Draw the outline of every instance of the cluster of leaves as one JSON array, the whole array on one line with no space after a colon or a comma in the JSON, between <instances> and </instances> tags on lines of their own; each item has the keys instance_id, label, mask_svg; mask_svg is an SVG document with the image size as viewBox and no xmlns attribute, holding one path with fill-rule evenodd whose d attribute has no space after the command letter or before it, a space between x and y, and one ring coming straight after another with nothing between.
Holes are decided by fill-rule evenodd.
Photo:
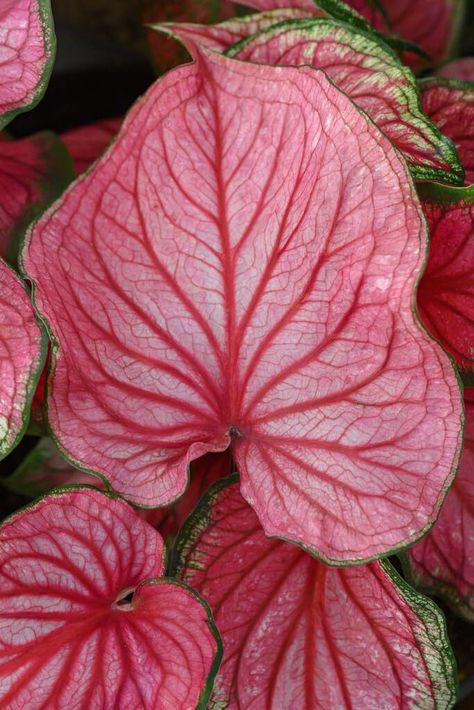
<instances>
[{"instance_id":1,"label":"cluster of leaves","mask_svg":"<svg viewBox=\"0 0 474 710\"><path fill-rule=\"evenodd\" d=\"M463 13L460 0L350 0L249 0L249 13L233 17L233 6L195 1L176 10L149 9L157 67L179 62L181 42L194 59L161 77L125 116L57 135L46 133L19 140L0 134L0 457L9 455L30 425L40 441L3 485L36 500L0 526L0 706L16 708L195 708L452 708L456 697L455 666L441 611L423 593L440 595L462 616L474 621L474 75L470 58L445 64L453 49ZM7 0L0 11L0 127L36 103L44 92L54 57L54 32L48 0ZM403 579L387 558L396 552L404 567ZM417 79L414 73L431 70L431 78Z\"/></svg>"}]
</instances>

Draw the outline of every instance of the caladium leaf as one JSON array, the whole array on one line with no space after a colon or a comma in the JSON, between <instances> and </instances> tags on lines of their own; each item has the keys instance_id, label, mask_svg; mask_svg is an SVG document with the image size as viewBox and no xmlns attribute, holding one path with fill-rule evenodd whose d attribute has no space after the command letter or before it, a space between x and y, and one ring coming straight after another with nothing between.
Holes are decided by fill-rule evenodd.
<instances>
[{"instance_id":1,"label":"caladium leaf","mask_svg":"<svg viewBox=\"0 0 474 710\"><path fill-rule=\"evenodd\" d=\"M19 708L64 707L73 701L75 707L128 709L137 707L170 708L204 708L219 654L219 640L208 609L194 591L172 580L162 578L164 550L161 536L149 525L139 518L128 504L91 489L60 489L10 518L0 529L0 660L0 701L3 707Z\"/></svg>"},{"instance_id":2,"label":"caladium leaf","mask_svg":"<svg viewBox=\"0 0 474 710\"><path fill-rule=\"evenodd\" d=\"M468 387L465 392L466 423L464 448L458 473L437 522L430 533L421 541L408 550L405 557L413 583L432 593L438 594L445 598L449 604L470 621L474 621L474 389Z\"/></svg>"},{"instance_id":3,"label":"caladium leaf","mask_svg":"<svg viewBox=\"0 0 474 710\"><path fill-rule=\"evenodd\" d=\"M350 96L358 105L365 110L378 126L403 153L409 163L415 178L444 180L461 185L465 174L453 145L423 114L415 78L411 71L401 65L397 57L388 46L347 25L321 18L285 22L240 42L227 51L227 55L243 60L278 65L310 65L324 70L337 86Z\"/></svg>"},{"instance_id":4,"label":"caladium leaf","mask_svg":"<svg viewBox=\"0 0 474 710\"><path fill-rule=\"evenodd\" d=\"M66 149L59 139L53 133L41 133L34 136L19 140L2 142L0 153L0 256L9 261L12 265L16 265L19 246L27 226L39 214L61 193L73 177L71 162Z\"/></svg>"},{"instance_id":5,"label":"caladium leaf","mask_svg":"<svg viewBox=\"0 0 474 710\"><path fill-rule=\"evenodd\" d=\"M16 115L32 107L40 100L47 86L55 54L55 40L50 0L2 0L0 11L0 130Z\"/></svg>"},{"instance_id":6,"label":"caladium leaf","mask_svg":"<svg viewBox=\"0 0 474 710\"><path fill-rule=\"evenodd\" d=\"M474 372L474 192L468 205L465 201L447 205L431 203L424 199L424 209L430 228L431 233L429 258L418 290L418 305L421 318L428 329L454 358L461 371Z\"/></svg>"},{"instance_id":7,"label":"caladium leaf","mask_svg":"<svg viewBox=\"0 0 474 710\"><path fill-rule=\"evenodd\" d=\"M474 183L474 86L439 78L432 78L420 81L421 94L423 110L440 129L446 135L453 141L457 148L460 157L465 169L466 183Z\"/></svg>"},{"instance_id":8,"label":"caladium leaf","mask_svg":"<svg viewBox=\"0 0 474 710\"><path fill-rule=\"evenodd\" d=\"M18 442L25 430L28 422L29 406L43 362L45 345L40 327L36 321L30 300L19 278L4 262L0 260L0 459L8 454Z\"/></svg>"},{"instance_id":9,"label":"caladium leaf","mask_svg":"<svg viewBox=\"0 0 474 710\"><path fill-rule=\"evenodd\" d=\"M256 516L240 494L238 484L214 486L184 528L176 547L175 568L180 578L191 584L204 595L211 607L223 640L224 654L212 699L217 707L273 710L347 708L451 708L455 698L455 671L442 615L435 606L404 583L387 562L342 569L328 568L295 546L265 536Z\"/></svg>"},{"instance_id":10,"label":"caladium leaf","mask_svg":"<svg viewBox=\"0 0 474 710\"><path fill-rule=\"evenodd\" d=\"M66 146L73 160L76 175L80 175L83 172L102 154L118 131L123 120L122 116L98 121L95 123L75 128L65 132L61 135L61 139Z\"/></svg>"},{"instance_id":11,"label":"caladium leaf","mask_svg":"<svg viewBox=\"0 0 474 710\"><path fill-rule=\"evenodd\" d=\"M445 65L436 72L438 76L446 78L454 79L463 81L474 82L474 57L465 57L453 61Z\"/></svg>"},{"instance_id":12,"label":"caladium leaf","mask_svg":"<svg viewBox=\"0 0 474 710\"><path fill-rule=\"evenodd\" d=\"M458 382L449 360L413 318L413 291L425 254L425 224L405 163L372 122L321 73L309 68L276 68L231 60L196 46L197 63L179 68L154 85L126 120L116 141L88 175L76 183L35 226L24 253L24 265L36 288L36 301L54 336L49 415L53 432L75 463L109 477L113 487L138 504L152 507L172 502L186 488L188 463L211 451L224 451L231 443L245 497L255 508L267 532L308 545L324 558L339 563L368 559L418 538L433 522L456 467L460 440L461 401Z\"/></svg>"}]
</instances>

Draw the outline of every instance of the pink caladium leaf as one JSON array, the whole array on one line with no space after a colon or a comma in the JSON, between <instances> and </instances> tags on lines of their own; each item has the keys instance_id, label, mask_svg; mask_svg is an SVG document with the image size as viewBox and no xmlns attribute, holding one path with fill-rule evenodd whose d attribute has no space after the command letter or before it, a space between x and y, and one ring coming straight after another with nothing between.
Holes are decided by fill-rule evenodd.
<instances>
[{"instance_id":1,"label":"pink caladium leaf","mask_svg":"<svg viewBox=\"0 0 474 710\"><path fill-rule=\"evenodd\" d=\"M0 11L0 130L16 115L32 107L40 100L47 86L55 54L55 40L50 0L2 0Z\"/></svg>"},{"instance_id":2,"label":"pink caladium leaf","mask_svg":"<svg viewBox=\"0 0 474 710\"><path fill-rule=\"evenodd\" d=\"M434 604L411 589L386 562L343 569L328 568L294 545L266 537L255 514L239 493L238 483L214 486L181 532L175 551L174 566L179 578L192 585L206 597L223 639L224 657L215 682L212 699L216 707L276 710L346 708L450 708L455 699L455 670L442 615Z\"/></svg>"},{"instance_id":3,"label":"pink caladium leaf","mask_svg":"<svg viewBox=\"0 0 474 710\"><path fill-rule=\"evenodd\" d=\"M88 708L204 708L219 659L220 643L208 608L192 589L173 580L164 578L164 551L162 538L152 527L138 517L127 503L92 489L59 489L10 518L0 529L0 702L4 708L61 708L73 702L75 707Z\"/></svg>"},{"instance_id":4,"label":"pink caladium leaf","mask_svg":"<svg viewBox=\"0 0 474 710\"><path fill-rule=\"evenodd\" d=\"M66 149L59 139L52 133L41 133L21 140L2 142L0 153L0 256L15 266L17 259L19 246L27 226L39 214L61 193L73 177L71 163Z\"/></svg>"},{"instance_id":5,"label":"pink caladium leaf","mask_svg":"<svg viewBox=\"0 0 474 710\"><path fill-rule=\"evenodd\" d=\"M459 80L461 81L474 82L474 57L465 57L452 61L445 65L436 72L438 76L446 78Z\"/></svg>"},{"instance_id":6,"label":"pink caladium leaf","mask_svg":"<svg viewBox=\"0 0 474 710\"><path fill-rule=\"evenodd\" d=\"M286 21L242 41L227 51L227 55L243 60L276 65L310 65L324 70L337 86L352 98L372 119L409 161L413 176L420 180L443 180L456 184L463 184L464 172L453 145L423 113L415 78L411 71L401 65L397 57L389 47L364 33L345 24L322 18Z\"/></svg>"},{"instance_id":7,"label":"pink caladium leaf","mask_svg":"<svg viewBox=\"0 0 474 710\"><path fill-rule=\"evenodd\" d=\"M232 60L196 46L197 62L175 70L155 84L127 118L114 144L86 177L75 183L34 228L24 251L24 267L34 283L36 302L53 336L53 371L50 378L49 417L55 435L74 463L107 476L114 488L141 506L167 505L186 490L188 463L207 453L232 448L244 495L255 508L268 534L279 535L308 546L326 560L339 563L366 560L417 539L434 521L456 466L460 448L462 406L458 382L449 359L420 326L413 314L414 290L425 254L425 223L405 162L371 121L321 73L311 68L270 67Z\"/></svg>"},{"instance_id":8,"label":"pink caladium leaf","mask_svg":"<svg viewBox=\"0 0 474 710\"><path fill-rule=\"evenodd\" d=\"M458 473L437 522L430 533L420 542L408 550L405 557L413 583L429 592L440 595L457 611L470 621L474 621L474 389L468 387L465 392L466 423L464 448Z\"/></svg>"},{"instance_id":9,"label":"pink caladium leaf","mask_svg":"<svg viewBox=\"0 0 474 710\"><path fill-rule=\"evenodd\" d=\"M423 110L440 129L446 135L453 141L457 148L460 157L465 169L466 183L474 183L474 86L440 78L430 78L420 82Z\"/></svg>"},{"instance_id":10,"label":"pink caladium leaf","mask_svg":"<svg viewBox=\"0 0 474 710\"><path fill-rule=\"evenodd\" d=\"M42 366L46 347L42 333L36 321L30 299L21 281L5 262L0 260L0 458L6 456L16 445L27 427L29 415L29 407Z\"/></svg>"},{"instance_id":11,"label":"pink caladium leaf","mask_svg":"<svg viewBox=\"0 0 474 710\"><path fill-rule=\"evenodd\" d=\"M466 196L457 203L444 204L429 201L425 198L423 203L431 234L429 258L418 290L418 306L421 318L427 328L453 357L461 372L474 373L474 189L458 190L461 197ZM456 192L455 187L448 195Z\"/></svg>"},{"instance_id":12,"label":"pink caladium leaf","mask_svg":"<svg viewBox=\"0 0 474 710\"><path fill-rule=\"evenodd\" d=\"M118 131L123 120L122 116L99 121L95 123L75 128L65 132L61 135L61 139L66 146L73 160L76 175L80 175L102 154Z\"/></svg>"}]
</instances>

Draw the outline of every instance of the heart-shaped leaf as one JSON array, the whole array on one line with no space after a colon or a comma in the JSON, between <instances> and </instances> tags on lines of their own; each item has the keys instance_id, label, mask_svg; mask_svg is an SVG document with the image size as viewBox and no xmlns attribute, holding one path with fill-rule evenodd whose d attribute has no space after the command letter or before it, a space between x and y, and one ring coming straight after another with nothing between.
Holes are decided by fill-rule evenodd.
<instances>
[{"instance_id":1,"label":"heart-shaped leaf","mask_svg":"<svg viewBox=\"0 0 474 710\"><path fill-rule=\"evenodd\" d=\"M442 616L435 606L405 584L387 562L344 569L328 568L293 545L265 537L256 516L240 494L238 484L214 486L184 528L176 549L175 566L180 578L194 585L208 600L223 638L224 658L215 683L213 699L217 707L274 710L348 708L451 708L455 698L455 671Z\"/></svg>"},{"instance_id":2,"label":"heart-shaped leaf","mask_svg":"<svg viewBox=\"0 0 474 710\"><path fill-rule=\"evenodd\" d=\"M0 153L0 256L9 261L12 265L16 265L19 246L27 226L36 217L60 194L73 177L70 159L64 145L53 133L41 133L21 140L2 142Z\"/></svg>"},{"instance_id":3,"label":"heart-shaped leaf","mask_svg":"<svg viewBox=\"0 0 474 710\"><path fill-rule=\"evenodd\" d=\"M91 489L59 489L11 518L0 528L0 702L4 708L62 708L72 704L79 708L186 708L205 707L219 655L219 643L209 610L193 590L170 579L162 579L164 550L161 536L149 525L139 518L128 504Z\"/></svg>"},{"instance_id":4,"label":"heart-shaped leaf","mask_svg":"<svg viewBox=\"0 0 474 710\"><path fill-rule=\"evenodd\" d=\"M420 81L421 94L423 110L445 135L449 137L455 145L465 169L466 183L474 183L474 86L436 77Z\"/></svg>"},{"instance_id":5,"label":"heart-shaped leaf","mask_svg":"<svg viewBox=\"0 0 474 710\"><path fill-rule=\"evenodd\" d=\"M445 65L435 73L439 76L446 78L454 79L463 81L474 82L474 57L465 57L453 61Z\"/></svg>"},{"instance_id":6,"label":"heart-shaped leaf","mask_svg":"<svg viewBox=\"0 0 474 710\"><path fill-rule=\"evenodd\" d=\"M413 583L429 591L440 595L461 614L470 621L474 621L474 389L466 388L465 393L466 423L464 448L458 473L439 517L431 532L420 542L408 550L405 559L408 563Z\"/></svg>"},{"instance_id":7,"label":"heart-shaped leaf","mask_svg":"<svg viewBox=\"0 0 474 710\"><path fill-rule=\"evenodd\" d=\"M29 407L43 363L45 346L42 334L36 321L30 300L19 278L4 262L0 260L0 458L6 456L18 442L26 428L29 416Z\"/></svg>"},{"instance_id":8,"label":"heart-shaped leaf","mask_svg":"<svg viewBox=\"0 0 474 710\"><path fill-rule=\"evenodd\" d=\"M102 120L95 123L75 128L65 132L60 136L66 146L73 160L76 175L79 175L87 169L104 151L118 131L123 119L122 117Z\"/></svg>"},{"instance_id":9,"label":"heart-shaped leaf","mask_svg":"<svg viewBox=\"0 0 474 710\"><path fill-rule=\"evenodd\" d=\"M418 304L420 315L429 332L433 334L453 357L461 371L474 372L474 192L468 205L464 202L445 205L424 201L424 209L430 228L431 233L429 258L418 290ZM460 191L460 195L470 195L472 191Z\"/></svg>"},{"instance_id":10,"label":"heart-shaped leaf","mask_svg":"<svg viewBox=\"0 0 474 710\"><path fill-rule=\"evenodd\" d=\"M46 89L55 55L55 40L50 0L2 0L0 11L0 130L17 114L31 108L40 100Z\"/></svg>"},{"instance_id":11,"label":"heart-shaped leaf","mask_svg":"<svg viewBox=\"0 0 474 710\"><path fill-rule=\"evenodd\" d=\"M58 440L76 463L106 475L116 489L143 506L167 505L186 489L188 463L209 452L232 448L245 497L254 506L267 532L310 546L323 558L340 563L368 559L417 539L434 521L457 462L462 404L457 379L447 358L413 316L414 289L425 254L425 223L404 161L370 120L321 73L309 68L276 68L235 61L196 46L197 62L173 71L152 87L126 120L115 143L87 176L73 185L57 205L36 224L24 254L25 268L36 286L36 301L54 336L49 418Z\"/></svg>"},{"instance_id":12,"label":"heart-shaped leaf","mask_svg":"<svg viewBox=\"0 0 474 710\"><path fill-rule=\"evenodd\" d=\"M228 50L227 55L243 60L276 65L310 65L324 70L337 86L350 96L368 115L406 157L415 178L422 180L444 180L457 184L463 184L464 172L454 147L422 112L416 81L411 71L401 65L397 57L389 47L358 30L332 20L318 18L302 20L287 21L247 39Z\"/></svg>"}]
</instances>

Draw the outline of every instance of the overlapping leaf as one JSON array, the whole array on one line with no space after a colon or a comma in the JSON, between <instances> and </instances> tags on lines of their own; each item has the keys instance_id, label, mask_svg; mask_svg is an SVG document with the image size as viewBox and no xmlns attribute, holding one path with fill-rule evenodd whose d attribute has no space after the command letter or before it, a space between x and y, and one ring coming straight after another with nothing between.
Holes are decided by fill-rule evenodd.
<instances>
[{"instance_id":1,"label":"overlapping leaf","mask_svg":"<svg viewBox=\"0 0 474 710\"><path fill-rule=\"evenodd\" d=\"M452 61L437 71L437 75L442 77L464 81L474 82L474 57L466 57Z\"/></svg>"},{"instance_id":2,"label":"overlapping leaf","mask_svg":"<svg viewBox=\"0 0 474 710\"><path fill-rule=\"evenodd\" d=\"M254 513L240 495L238 484L214 487L185 527L177 546L176 565L179 577L196 587L209 602L223 640L224 656L215 684L213 699L217 707L273 710L347 708L378 710L382 708L451 708L455 698L454 664L450 654L442 616L435 606L408 587L386 562L339 570L327 568L296 547L285 542L266 538Z\"/></svg>"},{"instance_id":3,"label":"overlapping leaf","mask_svg":"<svg viewBox=\"0 0 474 710\"><path fill-rule=\"evenodd\" d=\"M2 0L0 11L0 130L18 113L32 107L41 97L45 90L54 58L55 42L50 4L50 0Z\"/></svg>"},{"instance_id":4,"label":"overlapping leaf","mask_svg":"<svg viewBox=\"0 0 474 710\"><path fill-rule=\"evenodd\" d=\"M466 422L464 447L460 467L453 486L449 493L438 520L430 533L407 552L411 575L415 584L427 590L441 595L468 620L474 621L474 389L465 389Z\"/></svg>"},{"instance_id":5,"label":"overlapping leaf","mask_svg":"<svg viewBox=\"0 0 474 710\"><path fill-rule=\"evenodd\" d=\"M437 179L461 184L464 174L453 146L423 114L414 76L411 71L403 67L394 53L386 46L362 32L356 30L347 25L320 18L286 22L246 40L228 50L228 55L242 60L279 65L310 65L324 70L337 86L353 99L404 154L410 164L414 176L419 179Z\"/></svg>"},{"instance_id":6,"label":"overlapping leaf","mask_svg":"<svg viewBox=\"0 0 474 710\"><path fill-rule=\"evenodd\" d=\"M215 660L219 645L208 609L192 590L171 580L162 579L164 550L161 535L139 518L126 503L89 488L59 490L11 518L0 528L0 701L2 707L34 709L73 706L84 708L186 708L205 707L209 675L215 672Z\"/></svg>"},{"instance_id":7,"label":"overlapping leaf","mask_svg":"<svg viewBox=\"0 0 474 710\"><path fill-rule=\"evenodd\" d=\"M48 320L54 339L49 416L61 445L78 464L105 474L116 489L142 505L164 505L184 492L189 461L231 445L245 497L254 506L267 532L308 545L329 561L365 560L417 538L435 518L458 457L461 404L456 376L440 348L422 331L412 314L413 292L425 251L424 221L404 162L370 120L320 72L307 68L274 68L231 60L197 48L197 63L173 71L153 87L128 118L111 150L36 226L24 254L25 267L34 282L38 307Z\"/></svg>"},{"instance_id":8,"label":"overlapping leaf","mask_svg":"<svg viewBox=\"0 0 474 710\"><path fill-rule=\"evenodd\" d=\"M457 148L460 157L465 169L466 183L474 183L474 87L445 79L434 78L421 81L420 84L423 110L440 129L446 135L453 141Z\"/></svg>"},{"instance_id":9,"label":"overlapping leaf","mask_svg":"<svg viewBox=\"0 0 474 710\"><path fill-rule=\"evenodd\" d=\"M76 175L79 175L87 169L104 151L118 131L123 120L120 116L116 118L107 119L91 124L72 129L62 134L61 138L72 156Z\"/></svg>"},{"instance_id":10,"label":"overlapping leaf","mask_svg":"<svg viewBox=\"0 0 474 710\"><path fill-rule=\"evenodd\" d=\"M16 264L19 244L30 221L39 214L61 193L72 177L70 161L66 149L59 139L53 133L42 133L20 140L2 142L0 152L0 256L8 260L12 265Z\"/></svg>"},{"instance_id":11,"label":"overlapping leaf","mask_svg":"<svg viewBox=\"0 0 474 710\"><path fill-rule=\"evenodd\" d=\"M418 292L418 304L420 315L429 332L433 334L454 358L460 369L469 372L474 372L474 198L468 205L464 202L445 205L424 201L424 209L431 231L429 259Z\"/></svg>"},{"instance_id":12,"label":"overlapping leaf","mask_svg":"<svg viewBox=\"0 0 474 710\"><path fill-rule=\"evenodd\" d=\"M28 410L42 363L44 357L42 335L34 316L33 308L26 292L18 277L4 262L0 260L0 458L4 457L14 447L26 428L29 414Z\"/></svg>"}]
</instances>

